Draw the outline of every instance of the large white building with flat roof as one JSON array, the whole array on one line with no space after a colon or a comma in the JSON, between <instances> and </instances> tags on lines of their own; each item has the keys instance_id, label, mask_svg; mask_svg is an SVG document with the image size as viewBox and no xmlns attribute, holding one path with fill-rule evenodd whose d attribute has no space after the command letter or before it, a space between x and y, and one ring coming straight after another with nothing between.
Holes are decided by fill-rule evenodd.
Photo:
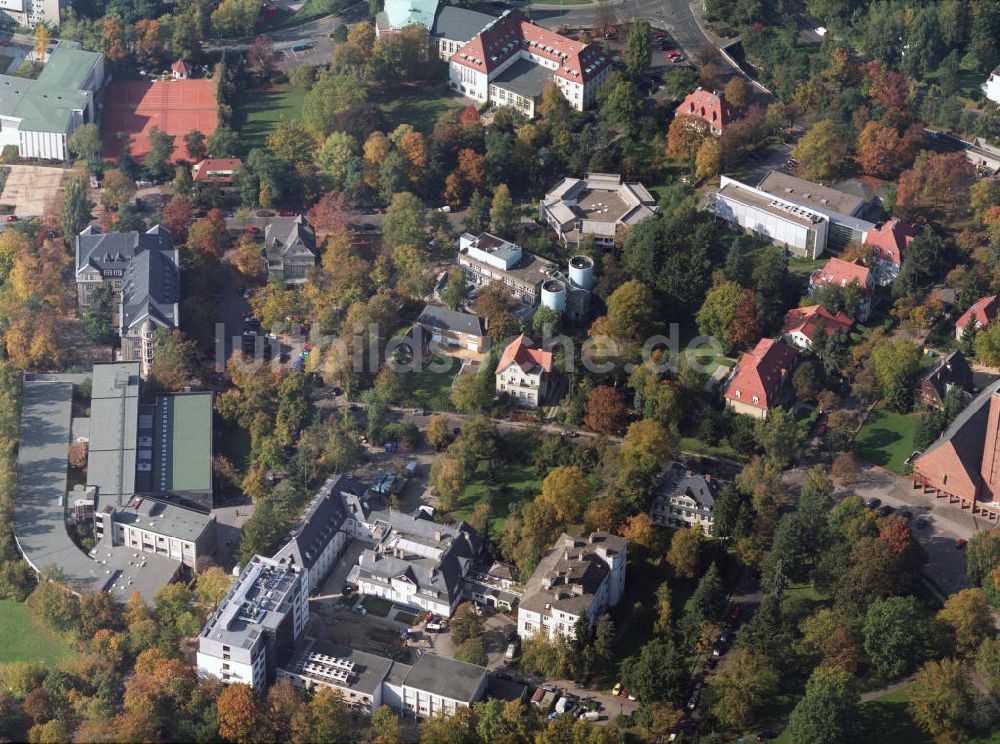
<instances>
[{"instance_id":1,"label":"large white building with flat roof","mask_svg":"<svg viewBox=\"0 0 1000 744\"><path fill-rule=\"evenodd\" d=\"M250 560L218 608L209 619L201 633L196 657L199 676L214 675L227 684L240 682L261 691L276 678L278 665L292 658L295 644L308 623L308 595L300 568L284 565L275 560L256 555Z\"/></svg>"},{"instance_id":2,"label":"large white building with flat roof","mask_svg":"<svg viewBox=\"0 0 1000 744\"><path fill-rule=\"evenodd\" d=\"M792 253L813 260L825 252L829 230L829 218L819 212L742 183L722 175L720 187L715 196L715 215L720 218L739 226L756 237L785 247Z\"/></svg>"}]
</instances>

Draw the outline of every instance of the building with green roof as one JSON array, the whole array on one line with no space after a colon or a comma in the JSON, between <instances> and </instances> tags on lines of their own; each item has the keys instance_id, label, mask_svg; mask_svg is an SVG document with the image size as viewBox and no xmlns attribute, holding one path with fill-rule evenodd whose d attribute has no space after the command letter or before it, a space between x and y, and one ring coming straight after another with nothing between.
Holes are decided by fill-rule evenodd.
<instances>
[{"instance_id":1,"label":"building with green roof","mask_svg":"<svg viewBox=\"0 0 1000 744\"><path fill-rule=\"evenodd\" d=\"M0 146L17 145L20 157L59 160L68 160L68 138L78 126L96 121L94 98L105 82L104 58L101 54L83 50L78 42L60 41L50 54L37 79L31 80L8 75L0 75Z\"/></svg>"}]
</instances>

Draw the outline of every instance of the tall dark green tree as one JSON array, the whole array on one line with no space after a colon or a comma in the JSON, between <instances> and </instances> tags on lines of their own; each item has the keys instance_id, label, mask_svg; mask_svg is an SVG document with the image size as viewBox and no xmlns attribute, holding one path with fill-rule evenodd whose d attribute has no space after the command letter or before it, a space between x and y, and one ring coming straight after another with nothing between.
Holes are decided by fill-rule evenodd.
<instances>
[{"instance_id":1,"label":"tall dark green tree","mask_svg":"<svg viewBox=\"0 0 1000 744\"><path fill-rule=\"evenodd\" d=\"M650 66L652 57L651 44L651 30L648 21L636 21L630 27L626 41L625 52L625 62L628 73L634 79L638 79Z\"/></svg>"},{"instance_id":2,"label":"tall dark green tree","mask_svg":"<svg viewBox=\"0 0 1000 744\"><path fill-rule=\"evenodd\" d=\"M102 285L92 292L90 304L83 313L82 322L84 332L88 339L98 344L109 344L113 341L115 333L112 325L113 297L112 289L107 285Z\"/></svg>"}]
</instances>

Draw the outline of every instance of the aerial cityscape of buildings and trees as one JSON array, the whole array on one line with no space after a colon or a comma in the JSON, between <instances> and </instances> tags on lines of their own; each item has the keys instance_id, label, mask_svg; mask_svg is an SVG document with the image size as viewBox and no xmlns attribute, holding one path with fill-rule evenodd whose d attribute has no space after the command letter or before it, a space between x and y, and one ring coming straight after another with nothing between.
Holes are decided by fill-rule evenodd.
<instances>
[{"instance_id":1,"label":"aerial cityscape of buildings and trees","mask_svg":"<svg viewBox=\"0 0 1000 744\"><path fill-rule=\"evenodd\" d=\"M562 744L781 742L787 744L1000 743L1000 0L462 0L4 0L0 6L0 740L33 742L491 742Z\"/></svg>"}]
</instances>

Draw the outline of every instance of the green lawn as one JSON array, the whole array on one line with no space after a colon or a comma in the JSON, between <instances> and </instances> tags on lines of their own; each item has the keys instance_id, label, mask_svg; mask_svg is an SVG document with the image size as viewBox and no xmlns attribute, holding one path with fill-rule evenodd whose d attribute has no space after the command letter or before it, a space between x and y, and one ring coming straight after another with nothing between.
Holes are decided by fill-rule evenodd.
<instances>
[{"instance_id":1,"label":"green lawn","mask_svg":"<svg viewBox=\"0 0 1000 744\"><path fill-rule=\"evenodd\" d=\"M305 91L286 83L258 88L247 91L240 99L233 112L233 127L239 135L239 142L244 154L255 148L264 147L266 137L281 120L300 120Z\"/></svg>"},{"instance_id":2,"label":"green lawn","mask_svg":"<svg viewBox=\"0 0 1000 744\"><path fill-rule=\"evenodd\" d=\"M461 360L451 357L436 356L433 360L424 365L421 370L407 371L401 375L405 399L408 404L437 411L449 411L453 409L450 399L450 390L454 378L461 366ZM442 371L441 362L451 365Z\"/></svg>"},{"instance_id":3,"label":"green lawn","mask_svg":"<svg viewBox=\"0 0 1000 744\"><path fill-rule=\"evenodd\" d=\"M406 612L400 611L395 614L395 620L399 622L410 626L414 625L417 620L418 616L414 614Z\"/></svg>"},{"instance_id":4,"label":"green lawn","mask_svg":"<svg viewBox=\"0 0 1000 744\"><path fill-rule=\"evenodd\" d=\"M492 492L490 530L492 536L497 539L502 535L511 505L523 503L532 499L541 491L541 479L529 462L490 467L488 462L482 461L458 501L458 505L453 514L456 519L466 519L472 512L476 505L488 492Z\"/></svg>"},{"instance_id":5,"label":"green lawn","mask_svg":"<svg viewBox=\"0 0 1000 744\"><path fill-rule=\"evenodd\" d=\"M0 600L0 663L23 661L33 662L40 661L49 666L53 666L62 659L75 653L69 643L62 637L38 623L30 607L26 604L8 600Z\"/></svg>"},{"instance_id":6,"label":"green lawn","mask_svg":"<svg viewBox=\"0 0 1000 744\"><path fill-rule=\"evenodd\" d=\"M748 459L737 452L727 445L709 445L694 437L682 437L680 441L680 447L683 452L689 452L710 457L715 457L733 460L739 462L744 462Z\"/></svg>"},{"instance_id":7,"label":"green lawn","mask_svg":"<svg viewBox=\"0 0 1000 744\"><path fill-rule=\"evenodd\" d=\"M450 110L462 109L469 104L468 100L453 96L434 95L424 90L380 104L381 109L386 119L387 131L391 131L401 124L410 124L417 130L426 135L431 134L440 115Z\"/></svg>"},{"instance_id":8,"label":"green lawn","mask_svg":"<svg viewBox=\"0 0 1000 744\"><path fill-rule=\"evenodd\" d=\"M916 414L899 414L888 410L881 404L874 409L855 439L854 450L855 455L866 461L886 468L898 474L907 474L910 468L904 463L914 451L914 439L919 418Z\"/></svg>"},{"instance_id":9,"label":"green lawn","mask_svg":"<svg viewBox=\"0 0 1000 744\"><path fill-rule=\"evenodd\" d=\"M375 596L365 596L362 601L362 604L369 613L382 617L387 617L392 608L392 602Z\"/></svg>"},{"instance_id":10,"label":"green lawn","mask_svg":"<svg viewBox=\"0 0 1000 744\"><path fill-rule=\"evenodd\" d=\"M828 259L819 259L813 260L805 258L788 255L788 270L792 273L806 276L825 265Z\"/></svg>"}]
</instances>

